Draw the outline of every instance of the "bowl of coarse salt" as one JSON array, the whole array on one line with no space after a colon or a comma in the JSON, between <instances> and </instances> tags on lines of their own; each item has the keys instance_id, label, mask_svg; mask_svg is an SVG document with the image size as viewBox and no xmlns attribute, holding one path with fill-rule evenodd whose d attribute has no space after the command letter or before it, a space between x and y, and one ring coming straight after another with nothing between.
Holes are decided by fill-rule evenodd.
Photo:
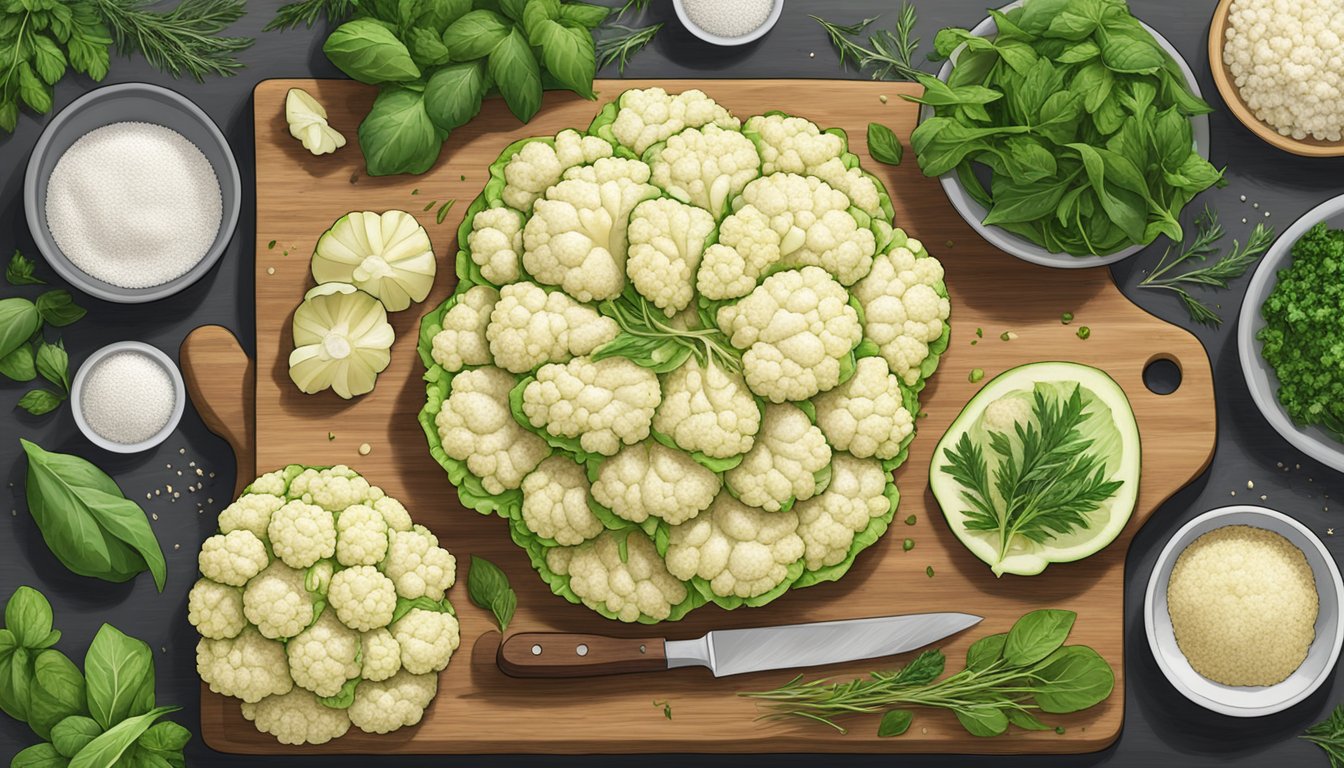
<instances>
[{"instance_id":1,"label":"bowl of coarse salt","mask_svg":"<svg viewBox=\"0 0 1344 768\"><path fill-rule=\"evenodd\" d=\"M225 138L213 121L191 101L173 91L141 82L102 87L75 100L48 124L29 158L24 185L25 217L39 250L53 269L74 286L94 297L120 303L140 303L170 297L197 281L217 262L236 230L241 204L241 183L237 163Z\"/></svg>"},{"instance_id":2,"label":"bowl of coarse salt","mask_svg":"<svg viewBox=\"0 0 1344 768\"><path fill-rule=\"evenodd\" d=\"M673 7L678 18L685 28L698 38L715 45L729 47L745 44L759 39L775 25L781 15L784 0L673 0Z\"/></svg>"},{"instance_id":3,"label":"bowl of coarse salt","mask_svg":"<svg viewBox=\"0 0 1344 768\"><path fill-rule=\"evenodd\" d=\"M101 448L118 453L136 453L158 446L174 432L184 412L186 397L184 382L177 366L166 354L151 345L134 341L123 341L103 347L88 357L77 371L71 386L72 412L77 426L90 441Z\"/></svg>"}]
</instances>

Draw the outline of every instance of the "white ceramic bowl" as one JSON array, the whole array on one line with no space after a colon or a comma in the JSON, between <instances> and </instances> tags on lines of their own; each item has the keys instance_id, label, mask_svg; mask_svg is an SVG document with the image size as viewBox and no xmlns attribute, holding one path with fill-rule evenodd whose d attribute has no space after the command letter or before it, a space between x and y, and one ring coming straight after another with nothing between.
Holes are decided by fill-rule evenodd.
<instances>
[{"instance_id":1,"label":"white ceramic bowl","mask_svg":"<svg viewBox=\"0 0 1344 768\"><path fill-rule=\"evenodd\" d=\"M1146 246L1134 245L1113 253L1099 256L1075 256L1065 253L1054 253L1024 238L992 225L986 226L981 223L988 213L986 208L970 197L953 171L940 177L940 183L955 209L970 226L987 241L1001 250L1030 263L1059 268L1083 268L1107 265L1120 261L1143 250ZM1153 28L1140 21L1143 27L1179 66L1191 90L1197 95L1201 95L1194 73L1176 48ZM1210 130L1207 114L1190 117L1195 151L1206 160L1209 156ZM978 37L993 37L998 30L993 17L988 17L970 31ZM964 45L956 49L938 72L938 78L946 82L960 53L964 49ZM932 108L922 105L920 113L920 122L933 116ZM1018 0L998 9L1003 12L1019 7L1023 0Z\"/></svg>"},{"instance_id":2,"label":"white ceramic bowl","mask_svg":"<svg viewBox=\"0 0 1344 768\"><path fill-rule=\"evenodd\" d=\"M774 0L772 9L762 25L754 30L744 35L736 37L725 37L708 32L694 23L690 18L685 9L683 0L673 0L673 7L678 18L684 27L698 38L715 45L727 47L742 45L758 39L775 26L781 16L784 0ZM723 0L714 0L718 2Z\"/></svg>"},{"instance_id":3,"label":"white ceramic bowl","mask_svg":"<svg viewBox=\"0 0 1344 768\"><path fill-rule=\"evenodd\" d=\"M1212 510L1197 517L1182 527L1168 542L1160 554L1148 583L1144 609L1146 633L1151 650L1160 668L1172 685L1189 700L1209 710L1234 717L1256 717L1276 713L1303 701L1330 678L1344 642L1344 626L1340 620L1344 584L1333 558L1320 540L1309 529L1290 517L1263 507L1240 505ZM1229 525L1246 525L1269 530L1282 535L1302 551L1313 572L1319 600L1319 610L1315 626L1315 638L1302 665L1285 680L1275 685L1259 687L1227 686L1211 681L1195 671L1177 646L1167 606L1166 594L1170 575L1176 560L1188 545L1204 533Z\"/></svg>"},{"instance_id":4,"label":"white ceramic bowl","mask_svg":"<svg viewBox=\"0 0 1344 768\"><path fill-rule=\"evenodd\" d=\"M77 426L86 438L99 447L112 452L128 454L141 452L161 444L175 431L184 412L186 397L185 387L179 368L165 353L153 346L137 341L121 341L102 347L87 358L81 365L72 382L70 400L72 413ZM137 352L145 355L161 366L168 374L173 384L175 403L168 421L160 431L150 438L140 443L130 444L115 442L99 434L85 421L82 408L82 397L84 384L89 374L104 358L119 352Z\"/></svg>"},{"instance_id":5,"label":"white ceramic bowl","mask_svg":"<svg viewBox=\"0 0 1344 768\"><path fill-rule=\"evenodd\" d=\"M1255 336L1267 324L1261 314L1261 308L1277 284L1277 272L1290 265L1293 246L1311 227L1323 221L1334 227L1344 227L1344 195L1325 202L1307 212L1278 237L1260 261L1250 281L1240 309L1237 335L1240 363L1254 402L1273 428L1291 444L1312 458L1338 471L1344 472L1344 445L1318 426L1302 427L1295 425L1277 397L1280 384L1275 373L1262 356L1263 345Z\"/></svg>"}]
</instances>

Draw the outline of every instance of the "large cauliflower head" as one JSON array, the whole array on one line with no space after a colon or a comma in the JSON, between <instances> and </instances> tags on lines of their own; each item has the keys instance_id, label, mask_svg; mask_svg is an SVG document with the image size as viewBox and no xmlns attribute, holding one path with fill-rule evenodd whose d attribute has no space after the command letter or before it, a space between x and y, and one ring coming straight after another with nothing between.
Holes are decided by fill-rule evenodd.
<instances>
[{"instance_id":1,"label":"large cauliflower head","mask_svg":"<svg viewBox=\"0 0 1344 768\"><path fill-rule=\"evenodd\" d=\"M904 461L915 429L919 392L948 345L948 299L941 266L899 228L884 181L893 171L863 166L843 131L779 112L739 118L700 91L629 90L603 107L587 129L519 140L504 149L458 229L457 291L423 321L419 347L428 394L420 418L432 452L467 507L506 519L507 530L553 593L616 620L649 623L677 619L705 602L759 606L793 588L839 577L886 529L899 499L891 472ZM389 555L380 570L394 582L399 601L438 594L434 546L408 523L389 537ZM365 564L378 542L363 535L363 516L356 516L349 547L338 539L336 562L341 568ZM260 498L234 515L265 543L268 531L250 521L275 515L276 505ZM283 485L267 476L249 492L286 498ZM399 667L375 664L362 677L386 681Z\"/></svg>"}]
</instances>

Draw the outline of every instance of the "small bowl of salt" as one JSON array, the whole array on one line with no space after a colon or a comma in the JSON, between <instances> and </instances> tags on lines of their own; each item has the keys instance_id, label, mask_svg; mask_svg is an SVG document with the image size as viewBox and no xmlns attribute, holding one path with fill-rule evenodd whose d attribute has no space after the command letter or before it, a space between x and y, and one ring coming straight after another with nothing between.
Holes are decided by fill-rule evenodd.
<instances>
[{"instance_id":1,"label":"small bowl of salt","mask_svg":"<svg viewBox=\"0 0 1344 768\"><path fill-rule=\"evenodd\" d=\"M714 45L729 47L745 44L759 39L775 25L781 15L784 0L672 0L676 15L686 29L699 38Z\"/></svg>"},{"instance_id":2,"label":"small bowl of salt","mask_svg":"<svg viewBox=\"0 0 1344 768\"><path fill-rule=\"evenodd\" d=\"M174 432L184 412L186 396L183 379L177 366L165 353L150 345L134 341L123 341L103 347L87 358L74 377L71 389L72 412L77 426L90 441L101 448L118 453L136 453L158 446Z\"/></svg>"},{"instance_id":3,"label":"small bowl of salt","mask_svg":"<svg viewBox=\"0 0 1344 768\"><path fill-rule=\"evenodd\" d=\"M215 265L235 233L241 206L241 182L235 157L217 125L191 101L171 90L150 84L126 83L99 88L75 100L48 123L30 157L25 175L24 202L26 219L37 246L50 266L70 283L91 296L118 303L142 303L172 296L194 283Z\"/></svg>"}]
</instances>

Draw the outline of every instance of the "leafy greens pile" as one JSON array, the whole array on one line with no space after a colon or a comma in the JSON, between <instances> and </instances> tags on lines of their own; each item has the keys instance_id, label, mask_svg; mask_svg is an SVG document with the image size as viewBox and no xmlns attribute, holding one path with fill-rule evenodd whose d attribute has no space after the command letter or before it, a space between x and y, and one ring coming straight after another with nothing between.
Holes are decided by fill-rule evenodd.
<instances>
[{"instance_id":1,"label":"leafy greens pile","mask_svg":"<svg viewBox=\"0 0 1344 768\"><path fill-rule=\"evenodd\" d=\"M554 85L591 98L597 58L592 30L606 18L611 9L586 3L546 0L360 0L353 18L334 30L323 47L330 61L355 80L380 86L380 92L357 133L370 176L425 172L435 163L447 134L475 117L486 94L497 91L518 119L527 123L540 107L543 86Z\"/></svg>"},{"instance_id":2,"label":"leafy greens pile","mask_svg":"<svg viewBox=\"0 0 1344 768\"><path fill-rule=\"evenodd\" d=\"M999 32L994 39L978 37L959 27L940 30L935 42L937 57L946 58L963 45L946 83L920 74L926 93L913 100L932 107L935 116L922 122L912 135L912 146L927 177L955 172L970 196L989 211L982 223L999 227L1050 250L1079 256L1109 254L1134 244L1149 244L1161 233L1177 243L1183 238L1178 213L1197 193L1222 182L1221 172L1194 151L1189 117L1212 109L1189 90L1179 66L1131 14L1123 0L1030 0L1006 13L991 11ZM976 174L978 165L991 172L988 189Z\"/></svg>"},{"instance_id":3,"label":"leafy greens pile","mask_svg":"<svg viewBox=\"0 0 1344 768\"><path fill-rule=\"evenodd\" d=\"M46 326L61 327L68 326L83 317L86 311L75 303L70 293L63 289L45 290L33 300L22 297L0 298L0 376L16 382L33 382L39 375L55 388L39 387L26 392L16 406L35 416L45 415L55 410L69 397L71 383L68 357L62 341L47 342ZM34 263L15 250L5 274L6 281L12 286L44 285L44 281L36 277Z\"/></svg>"}]
</instances>

